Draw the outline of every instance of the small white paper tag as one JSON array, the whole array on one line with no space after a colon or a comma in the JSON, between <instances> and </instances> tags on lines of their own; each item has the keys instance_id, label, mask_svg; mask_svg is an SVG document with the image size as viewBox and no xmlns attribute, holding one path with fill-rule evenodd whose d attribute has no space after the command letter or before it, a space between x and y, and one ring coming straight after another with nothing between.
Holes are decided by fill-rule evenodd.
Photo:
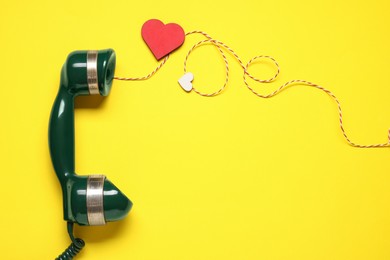
<instances>
[{"instance_id":1,"label":"small white paper tag","mask_svg":"<svg viewBox=\"0 0 390 260\"><path fill-rule=\"evenodd\" d=\"M192 90L193 86L192 87L192 82L194 78L194 75L190 72L186 72L178 81L178 82L183 89L187 92L190 92Z\"/></svg>"}]
</instances>

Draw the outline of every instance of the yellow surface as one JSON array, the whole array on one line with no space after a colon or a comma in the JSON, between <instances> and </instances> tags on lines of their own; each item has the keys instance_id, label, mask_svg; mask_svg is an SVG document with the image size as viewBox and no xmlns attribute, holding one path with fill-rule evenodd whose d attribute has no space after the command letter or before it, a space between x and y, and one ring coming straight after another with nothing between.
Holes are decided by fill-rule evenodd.
<instances>
[{"instance_id":1,"label":"yellow surface","mask_svg":"<svg viewBox=\"0 0 390 260\"><path fill-rule=\"evenodd\" d=\"M190 36L156 76L144 82L115 82L110 96L97 106L87 99L76 101L76 169L79 174L104 173L134 202L133 210L125 220L102 227L76 227L76 234L88 243L78 259L197 259L272 259L327 260L390 259L390 178L389 149L359 149L348 146L338 128L337 110L333 101L321 91L301 86L291 87L272 100L259 99L244 87L241 69L230 56L231 76L228 88L219 97L207 98L182 91L176 82L183 72L183 61L187 51L202 36ZM168 1L3 1L0 6L1 85L0 120L1 203L0 226L0 259L52 259L68 246L69 240L63 219L60 187L52 168L47 143L47 132L50 110L58 89L60 69L68 53L77 49L115 48L117 55L117 76L144 76L158 64L139 35L142 23L151 18L180 23L186 31L203 30L230 45L246 61L258 54L274 55L283 69L279 79L271 85L254 85L260 92L265 93L294 78L308 79L332 90L342 103L345 114L345 126L352 140L361 143L385 143L390 125L390 93L388 72L390 67L389 1L311 1ZM194 73L196 86L203 91L217 90L224 80L224 64L215 48L208 46L196 50L189 60L188 69ZM250 68L254 74L264 78L273 74L271 66L259 64Z\"/></svg>"}]
</instances>

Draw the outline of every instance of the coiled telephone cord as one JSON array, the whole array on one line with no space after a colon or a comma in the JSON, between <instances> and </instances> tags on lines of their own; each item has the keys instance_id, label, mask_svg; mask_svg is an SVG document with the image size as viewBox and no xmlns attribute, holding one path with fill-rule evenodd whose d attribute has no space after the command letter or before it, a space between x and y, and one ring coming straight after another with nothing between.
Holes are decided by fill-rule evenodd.
<instances>
[{"instance_id":1,"label":"coiled telephone cord","mask_svg":"<svg viewBox=\"0 0 390 260\"><path fill-rule=\"evenodd\" d=\"M82 239L78 238L74 238L73 233L73 222L68 222L67 225L68 233L72 242L66 250L60 255L55 259L58 260L70 260L74 258L83 248L85 246L85 242Z\"/></svg>"}]
</instances>

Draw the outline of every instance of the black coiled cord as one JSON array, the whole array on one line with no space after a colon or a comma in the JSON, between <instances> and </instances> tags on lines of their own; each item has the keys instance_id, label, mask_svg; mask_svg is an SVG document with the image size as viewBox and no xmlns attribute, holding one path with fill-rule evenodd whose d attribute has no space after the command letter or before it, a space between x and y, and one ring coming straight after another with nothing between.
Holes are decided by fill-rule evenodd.
<instances>
[{"instance_id":1,"label":"black coiled cord","mask_svg":"<svg viewBox=\"0 0 390 260\"><path fill-rule=\"evenodd\" d=\"M69 235L72 241L72 242L68 248L60 255L55 259L58 260L70 260L74 258L82 249L85 245L85 243L82 239L78 238L74 238L73 233L73 224L72 222L68 222L67 226Z\"/></svg>"},{"instance_id":2,"label":"black coiled cord","mask_svg":"<svg viewBox=\"0 0 390 260\"><path fill-rule=\"evenodd\" d=\"M78 254L85 245L85 243L82 239L76 238L66 250L60 255L55 259L58 260L70 260Z\"/></svg>"}]
</instances>

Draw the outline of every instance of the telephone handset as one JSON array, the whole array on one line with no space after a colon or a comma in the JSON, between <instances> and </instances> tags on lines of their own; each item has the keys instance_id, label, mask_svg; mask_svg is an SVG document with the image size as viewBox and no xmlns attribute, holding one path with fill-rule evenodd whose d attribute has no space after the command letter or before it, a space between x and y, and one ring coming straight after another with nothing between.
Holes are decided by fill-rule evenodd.
<instances>
[{"instance_id":1,"label":"telephone handset","mask_svg":"<svg viewBox=\"0 0 390 260\"><path fill-rule=\"evenodd\" d=\"M62 188L64 220L68 222L68 230L72 243L57 259L72 259L84 246L84 241L73 237L73 224L86 225L103 225L107 222L119 220L125 217L132 207L132 202L113 184L104 175L96 175L80 176L75 173L74 120L74 97L81 95L94 95L99 94L105 97L109 94L114 77L116 57L114 50L110 49L96 51L77 51L70 53L62 68L60 85L58 93L52 108L49 126L49 145L52 163Z\"/></svg>"}]
</instances>

